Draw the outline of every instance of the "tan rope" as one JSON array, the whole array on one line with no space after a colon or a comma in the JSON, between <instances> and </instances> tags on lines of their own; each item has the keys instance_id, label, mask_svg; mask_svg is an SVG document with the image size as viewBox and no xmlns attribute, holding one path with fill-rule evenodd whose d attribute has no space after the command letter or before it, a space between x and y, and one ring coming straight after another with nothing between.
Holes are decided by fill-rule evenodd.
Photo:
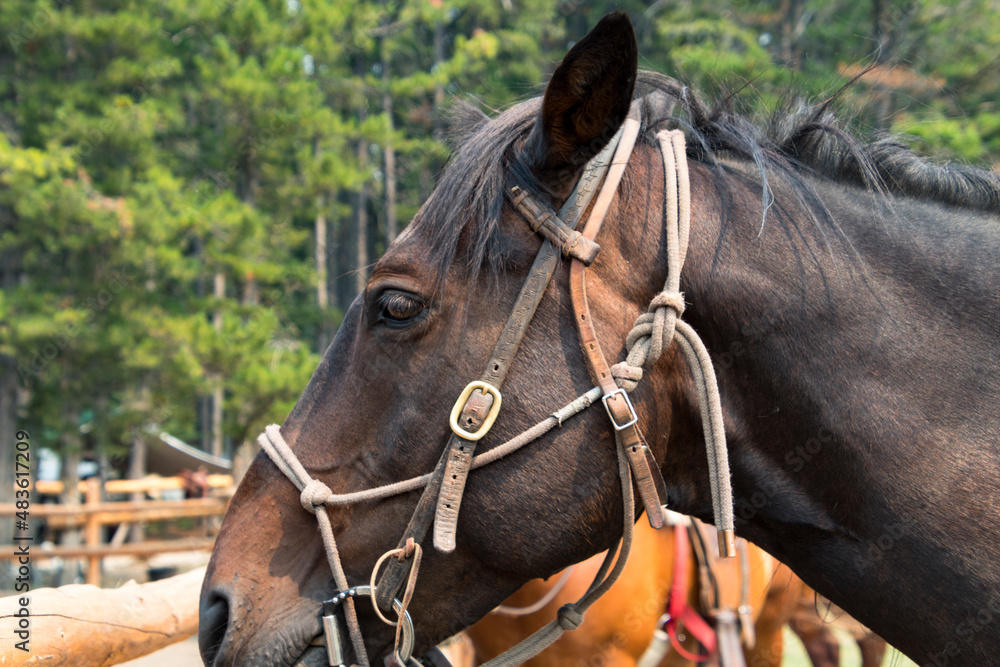
<instances>
[{"instance_id":1,"label":"tan rope","mask_svg":"<svg viewBox=\"0 0 1000 667\"><path fill-rule=\"evenodd\" d=\"M489 464L518 450L593 404L601 395L600 387L595 387L543 420L511 439L474 457L472 463L473 469ZM313 481L295 457L281 435L279 426L273 424L265 427L265 432L258 437L258 442L275 464L301 491L309 481ZM431 472L420 476L370 489L342 494L334 494L327 489L320 494L327 506L343 506L390 497L423 488L431 478ZM288 451L289 459L284 459L283 449Z\"/></svg>"},{"instance_id":2,"label":"tan rope","mask_svg":"<svg viewBox=\"0 0 1000 667\"><path fill-rule=\"evenodd\" d=\"M326 485L310 476L285 441L279 426L271 423L257 439L263 449L275 464L302 492L301 498L304 507L316 516L334 579L342 591L348 588L328 515L315 510L323 504L336 505L381 498L402 493L401 488L411 490L427 483L430 474L368 490L334 495ZM622 499L625 511L620 554L614 559L617 547L609 551L593 583L577 604L562 605L557 618L513 649L487 663L493 667L508 667L520 664L541 652L567 630L577 628L583 621L583 613L615 583L624 567L632 546L632 532L635 514L635 500L632 494L632 475L623 448L617 445L619 474L622 484ZM474 458L473 468L485 465L522 447L593 403L592 394L600 395L600 387L595 387L546 419L503 444ZM367 656L352 599L343 601L351 641L363 667L367 667ZM379 564L387 557L395 554L390 551L379 560ZM511 661L501 660L512 653ZM615 566L608 572L612 558Z\"/></svg>"},{"instance_id":3,"label":"tan rope","mask_svg":"<svg viewBox=\"0 0 1000 667\"><path fill-rule=\"evenodd\" d=\"M680 130L658 132L665 173L665 201L668 265L665 288L653 298L647 312L638 317L626 340L627 353L626 360L613 366L611 370L619 386L629 392L633 391L643 376L643 368L652 366L677 335L678 343L687 360L696 385L705 438L715 526L721 531L733 532L734 524L732 492L722 412L716 377L709 353L697 333L681 317L684 311L684 298L680 290L680 277L687 250L690 231L691 204L684 135Z\"/></svg>"},{"instance_id":4,"label":"tan rope","mask_svg":"<svg viewBox=\"0 0 1000 667\"><path fill-rule=\"evenodd\" d=\"M346 505L385 498L421 488L430 481L431 473L371 489L343 494L335 494L322 482L310 476L282 436L278 425L270 424L258 438L258 443L276 466L300 491L300 502L305 509L316 516L326 555L337 586L342 591L350 588L343 569L327 511L317 511L320 507ZM532 427L506 442L475 457L472 463L474 469L495 461L523 447L588 407L602 394L600 388L595 387ZM345 617L354 650L362 667L369 665L353 599L344 599ZM415 581L415 573L411 572L407 587L411 596ZM399 633L397 626L397 646Z\"/></svg>"},{"instance_id":5,"label":"tan rope","mask_svg":"<svg viewBox=\"0 0 1000 667\"><path fill-rule=\"evenodd\" d=\"M576 564L565 569L552 587L538 600L532 604L521 607L516 607L500 604L489 613L507 617L518 617L531 615L539 611L552 602L565 586L576 568Z\"/></svg>"},{"instance_id":6,"label":"tan rope","mask_svg":"<svg viewBox=\"0 0 1000 667\"><path fill-rule=\"evenodd\" d=\"M426 484L431 475L426 475L368 490L344 494L333 494L325 484L309 476L280 433L280 426L271 424L257 440L275 464L302 492L303 506L317 517L327 556L336 583L343 591L348 588L327 513L315 511L323 504L338 505L382 498L418 488ZM605 593L620 575L631 548L635 508L630 470L622 445L617 446L625 518L620 551L615 559L617 546L609 551L591 586L578 603L563 605L557 619L511 650L488 663L492 667L513 667L532 657L556 640L566 629L574 629L582 623L584 612ZM600 387L595 387L541 422L507 442L474 458L473 468L485 465L519 449L592 404L601 394ZM349 597L344 601L349 633L356 653L363 666L367 666L367 658L355 611ZM388 551L379 562L394 554Z\"/></svg>"},{"instance_id":7,"label":"tan rope","mask_svg":"<svg viewBox=\"0 0 1000 667\"><path fill-rule=\"evenodd\" d=\"M263 449L275 463L300 491L300 501L304 509L316 516L327 558L336 584L340 590L347 590L349 586L342 565L326 506L327 499L333 495L330 489L323 482L311 477L298 460L282 437L278 425L269 425L258 439ZM353 599L349 598L344 600L345 616L356 658L362 667L368 667L368 660Z\"/></svg>"}]
</instances>

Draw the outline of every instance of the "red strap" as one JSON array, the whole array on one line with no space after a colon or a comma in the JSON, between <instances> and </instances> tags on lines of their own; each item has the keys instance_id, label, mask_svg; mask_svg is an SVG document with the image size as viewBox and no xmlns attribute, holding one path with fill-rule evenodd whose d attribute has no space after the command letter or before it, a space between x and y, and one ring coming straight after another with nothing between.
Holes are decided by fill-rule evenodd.
<instances>
[{"instance_id":1,"label":"red strap","mask_svg":"<svg viewBox=\"0 0 1000 667\"><path fill-rule=\"evenodd\" d=\"M687 604L687 573L690 556L690 545L686 525L680 522L675 525L675 553L674 570L667 608L669 618L665 624L665 628L675 649L686 659L698 662L705 662L716 650L717 640L714 630L696 611ZM682 625L705 649L706 653L702 655L694 654L686 650L677 638L678 626Z\"/></svg>"}]
</instances>

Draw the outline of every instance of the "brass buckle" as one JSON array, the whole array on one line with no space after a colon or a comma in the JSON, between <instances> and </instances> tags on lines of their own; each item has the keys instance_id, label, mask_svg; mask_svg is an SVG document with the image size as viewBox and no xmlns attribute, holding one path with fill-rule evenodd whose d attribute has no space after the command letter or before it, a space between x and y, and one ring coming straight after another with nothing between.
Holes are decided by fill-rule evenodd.
<instances>
[{"instance_id":1,"label":"brass buckle","mask_svg":"<svg viewBox=\"0 0 1000 667\"><path fill-rule=\"evenodd\" d=\"M619 388L614 391L602 396L602 401L614 427L618 431L623 430L637 423L638 417L627 393L624 389ZM618 395L622 396L630 412L631 418L628 422L622 425L618 424L608 404L609 399Z\"/></svg>"},{"instance_id":2,"label":"brass buckle","mask_svg":"<svg viewBox=\"0 0 1000 667\"><path fill-rule=\"evenodd\" d=\"M465 440L477 441L486 435L497 418L502 400L500 391L495 387L483 381L473 381L467 385L458 398L450 414L449 425L454 433ZM458 425L458 419L472 393L477 389L481 390L484 394L490 394L495 399L483 423L477 431L473 433L465 430Z\"/></svg>"}]
</instances>

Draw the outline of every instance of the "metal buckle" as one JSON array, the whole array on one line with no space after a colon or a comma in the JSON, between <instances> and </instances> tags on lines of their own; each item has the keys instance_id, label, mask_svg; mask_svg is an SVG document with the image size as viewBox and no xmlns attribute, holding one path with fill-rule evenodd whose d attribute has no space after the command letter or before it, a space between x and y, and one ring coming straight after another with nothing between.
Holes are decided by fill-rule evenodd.
<instances>
[{"instance_id":1,"label":"metal buckle","mask_svg":"<svg viewBox=\"0 0 1000 667\"><path fill-rule=\"evenodd\" d=\"M637 423L638 417L627 393L624 389L619 388L614 391L602 396L602 401L614 427L618 431L623 430ZM630 412L631 418L627 423L620 425L617 423L608 403L608 400L618 395L622 396Z\"/></svg>"},{"instance_id":2,"label":"metal buckle","mask_svg":"<svg viewBox=\"0 0 1000 667\"><path fill-rule=\"evenodd\" d=\"M497 418L502 400L500 391L494 386L482 381L473 381L467 385L458 398L450 414L449 425L454 433L465 440L477 441L486 435ZM477 431L473 433L465 430L459 426L458 419L468 400L477 388L485 394L490 394L495 399L483 423Z\"/></svg>"},{"instance_id":3,"label":"metal buckle","mask_svg":"<svg viewBox=\"0 0 1000 667\"><path fill-rule=\"evenodd\" d=\"M350 646L343 623L337 611L345 599L366 596L372 598L372 604L376 604L373 596L377 590L368 585L360 585L338 593L334 598L324 602L321 620L325 637L329 664L339 667L348 665L346 653ZM397 599L393 599L392 606L398 617L398 623L402 623L402 632L400 650L396 657L400 664L408 664L412 654L415 636L413 622L408 611L403 611L401 602Z\"/></svg>"}]
</instances>

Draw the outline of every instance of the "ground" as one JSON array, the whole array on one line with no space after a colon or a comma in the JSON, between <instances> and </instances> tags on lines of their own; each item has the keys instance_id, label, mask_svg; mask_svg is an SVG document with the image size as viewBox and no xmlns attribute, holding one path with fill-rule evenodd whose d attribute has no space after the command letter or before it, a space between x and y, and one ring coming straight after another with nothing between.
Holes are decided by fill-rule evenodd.
<instances>
[{"instance_id":1,"label":"ground","mask_svg":"<svg viewBox=\"0 0 1000 667\"><path fill-rule=\"evenodd\" d=\"M123 664L119 667L194 667L202 664L198 648L197 636L194 636L186 640L163 649L157 652Z\"/></svg>"}]
</instances>

